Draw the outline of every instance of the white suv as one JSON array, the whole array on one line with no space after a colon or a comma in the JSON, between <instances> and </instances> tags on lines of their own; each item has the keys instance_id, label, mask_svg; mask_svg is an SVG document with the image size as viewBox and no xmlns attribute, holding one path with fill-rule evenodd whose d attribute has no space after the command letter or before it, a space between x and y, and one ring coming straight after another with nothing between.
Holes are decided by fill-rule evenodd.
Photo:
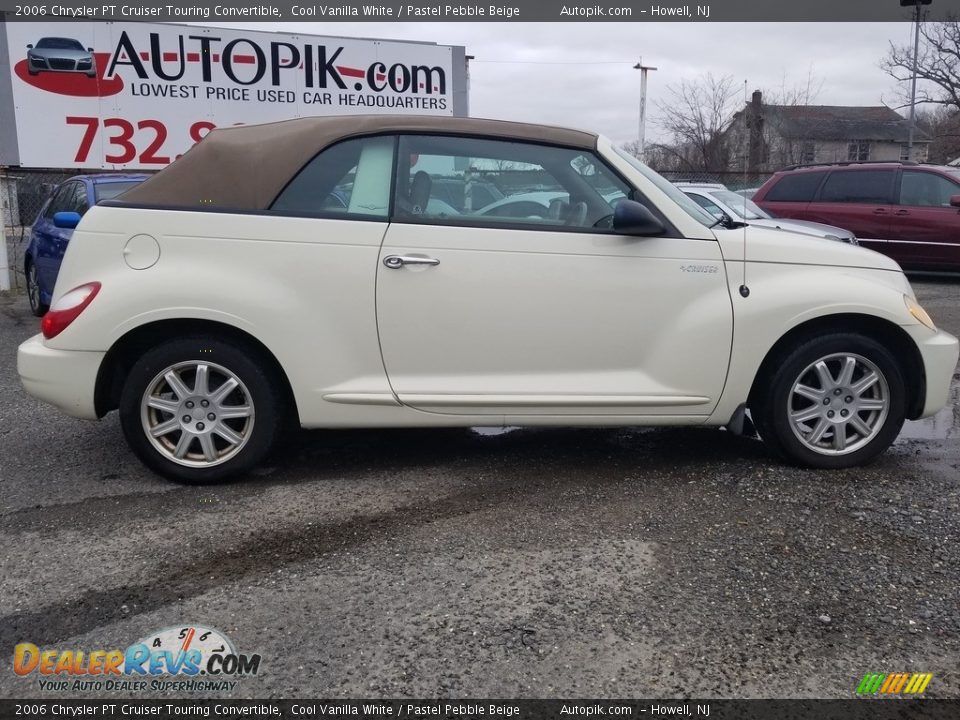
<instances>
[{"instance_id":1,"label":"white suv","mask_svg":"<svg viewBox=\"0 0 960 720\"><path fill-rule=\"evenodd\" d=\"M944 405L958 354L958 340L934 327L895 262L865 249L759 227L725 230L679 190L601 136L572 130L475 119L374 116L306 119L217 130L172 165L128 193L85 214L68 249L42 333L20 346L17 367L27 391L77 417L95 419L116 408L130 446L150 468L182 482L210 481L245 471L265 457L290 421L311 428L510 425L693 425L743 427L747 407L764 440L795 462L833 469L868 462L890 445L905 419L932 415ZM558 193L548 214L505 216L431 209L431 188L439 178L491 184L506 196L536 191Z\"/></svg>"},{"instance_id":2,"label":"white suv","mask_svg":"<svg viewBox=\"0 0 960 720\"><path fill-rule=\"evenodd\" d=\"M793 233L818 237L858 245L858 241L854 233L842 228L822 223L804 220L775 218L758 206L745 196L731 191L721 184L703 184L676 182L675 184L690 198L718 220L728 218L736 222L744 222L752 226L780 229Z\"/></svg>"}]
</instances>

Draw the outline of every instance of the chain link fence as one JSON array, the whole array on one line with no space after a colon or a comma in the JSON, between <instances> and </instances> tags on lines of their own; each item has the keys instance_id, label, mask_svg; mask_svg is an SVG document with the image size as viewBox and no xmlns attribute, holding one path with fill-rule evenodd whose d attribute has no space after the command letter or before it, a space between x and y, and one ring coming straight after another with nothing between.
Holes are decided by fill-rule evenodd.
<instances>
[{"instance_id":1,"label":"chain link fence","mask_svg":"<svg viewBox=\"0 0 960 720\"><path fill-rule=\"evenodd\" d=\"M8 169L0 169L0 204L7 246L7 257L10 270L11 291L16 292L25 291L24 253L30 241L30 229L41 209L55 187L68 178L76 174L76 171L61 170L43 171Z\"/></svg>"}]
</instances>

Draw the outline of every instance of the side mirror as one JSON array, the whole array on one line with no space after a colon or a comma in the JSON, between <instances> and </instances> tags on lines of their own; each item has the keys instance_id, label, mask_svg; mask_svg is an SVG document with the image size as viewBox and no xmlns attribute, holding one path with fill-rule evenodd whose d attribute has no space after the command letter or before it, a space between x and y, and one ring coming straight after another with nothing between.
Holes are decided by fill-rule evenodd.
<instances>
[{"instance_id":1,"label":"side mirror","mask_svg":"<svg viewBox=\"0 0 960 720\"><path fill-rule=\"evenodd\" d=\"M954 207L960 207L960 195L954 195L950 197L950 205Z\"/></svg>"},{"instance_id":2,"label":"side mirror","mask_svg":"<svg viewBox=\"0 0 960 720\"><path fill-rule=\"evenodd\" d=\"M28 44L26 45L27 49L33 49L34 45L32 44Z\"/></svg>"},{"instance_id":3,"label":"side mirror","mask_svg":"<svg viewBox=\"0 0 960 720\"><path fill-rule=\"evenodd\" d=\"M89 52L94 52L94 49L92 47L88 47L87 50Z\"/></svg>"},{"instance_id":4,"label":"side mirror","mask_svg":"<svg viewBox=\"0 0 960 720\"><path fill-rule=\"evenodd\" d=\"M654 236L666 234L666 228L648 209L644 204L628 199L621 199L614 209L613 220L613 228L615 232L625 235L644 236Z\"/></svg>"},{"instance_id":5,"label":"side mirror","mask_svg":"<svg viewBox=\"0 0 960 720\"><path fill-rule=\"evenodd\" d=\"M71 229L76 228L82 218L79 213L72 211L61 211L55 213L53 217L53 222L56 227L63 229Z\"/></svg>"}]
</instances>

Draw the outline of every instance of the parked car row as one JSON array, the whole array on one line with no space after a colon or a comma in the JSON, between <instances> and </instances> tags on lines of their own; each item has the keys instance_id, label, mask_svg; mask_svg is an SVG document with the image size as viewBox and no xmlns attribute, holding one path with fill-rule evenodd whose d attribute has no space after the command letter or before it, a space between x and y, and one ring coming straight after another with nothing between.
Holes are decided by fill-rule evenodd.
<instances>
[{"instance_id":1,"label":"parked car row","mask_svg":"<svg viewBox=\"0 0 960 720\"><path fill-rule=\"evenodd\" d=\"M896 163L841 163L788 169L777 173L759 189L734 192L719 184L676 182L686 195L718 220L727 217L734 221L865 246L894 258L906 269L960 271L960 168ZM59 224L54 217L60 212L83 214L92 204L117 196L145 179L146 175L102 174L76 177L57 188L40 213L34 225L24 264L31 310L40 317L47 311L63 254L77 217L61 217ZM477 217L536 218L566 223L570 208L570 195L558 189L527 191L507 195L493 182L425 173L432 183L423 211L427 216L450 217L469 214ZM326 201L326 208L345 208L352 184L350 179L331 191ZM624 196L617 190L603 194L612 206ZM510 163L510 172L517 172L517 163Z\"/></svg>"},{"instance_id":2,"label":"parked car row","mask_svg":"<svg viewBox=\"0 0 960 720\"><path fill-rule=\"evenodd\" d=\"M861 244L891 257L906 269L960 271L960 168L902 162L862 162L794 167L776 173L754 194L753 201L774 216L832 224L847 228L855 234Z\"/></svg>"},{"instance_id":3,"label":"parked car row","mask_svg":"<svg viewBox=\"0 0 960 720\"><path fill-rule=\"evenodd\" d=\"M137 457L158 473L183 482L205 482L240 474L263 460L293 424L311 428L509 425L701 425L744 431L748 411L763 439L793 463L833 469L869 462L890 445L905 419L929 416L944 407L958 355L957 339L935 327L895 261L863 248L754 224L728 229L683 192L601 135L559 128L460 117L324 117L218 129L169 166L115 198L88 207L60 205L60 196L91 188L84 179L59 189L43 219L78 225L69 243L40 333L19 346L18 372L28 392L76 417L95 419L117 409L124 434ZM501 212L503 197L471 212L473 169L538 179L522 207ZM465 196L433 196L434 178L462 172Z\"/></svg>"},{"instance_id":4,"label":"parked car row","mask_svg":"<svg viewBox=\"0 0 960 720\"><path fill-rule=\"evenodd\" d=\"M853 244L858 244L856 236L848 230L830 225L807 221L775 218L744 196L729 190L724 185L714 184L698 184L676 183L686 194L712 215L719 219L726 217L755 226L773 228Z\"/></svg>"}]
</instances>

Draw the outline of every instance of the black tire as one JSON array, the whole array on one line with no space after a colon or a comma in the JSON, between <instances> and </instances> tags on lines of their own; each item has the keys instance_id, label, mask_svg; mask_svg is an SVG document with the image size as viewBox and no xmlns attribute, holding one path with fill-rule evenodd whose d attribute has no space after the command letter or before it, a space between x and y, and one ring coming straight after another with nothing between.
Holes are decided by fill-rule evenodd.
<instances>
[{"instance_id":1,"label":"black tire","mask_svg":"<svg viewBox=\"0 0 960 720\"><path fill-rule=\"evenodd\" d=\"M823 469L838 469L866 464L873 460L890 446L899 433L905 419L906 391L902 371L892 352L873 339L853 333L836 332L802 341L779 358L765 386L757 394L755 424L761 436L773 450L799 465ZM794 429L790 412L819 408L818 403L810 399L806 408L795 408L798 396L793 394L794 385L809 376L803 373L820 359L831 358L828 363L832 375L839 377L839 369L847 355L865 359L875 370L864 363L857 365L860 380L875 371L881 378L868 393L884 393L886 410L885 417L880 410L875 417L865 410L859 416L871 430L871 434L861 434L854 430L849 449L835 447L838 440L848 441L849 431L846 425L825 424L827 438L833 447L813 449L818 443L811 443L813 432L801 439L802 432ZM833 389L826 394L823 413L832 412L838 420L846 398L855 396L842 391L837 397ZM820 420L809 420L807 427L811 426ZM815 385L817 374L811 370ZM835 437L841 431L844 438Z\"/></svg>"},{"instance_id":2,"label":"black tire","mask_svg":"<svg viewBox=\"0 0 960 720\"><path fill-rule=\"evenodd\" d=\"M282 429L287 427L286 395L268 363L256 353L234 342L197 335L167 341L149 350L134 364L125 381L119 407L121 427L129 445L142 462L155 472L174 481L191 484L211 483L241 475L262 461L275 446ZM145 394L149 392L155 397L158 382L164 387L160 374L174 367L192 398L201 397L194 392L197 387L195 363L206 365L211 378L233 376L240 384L234 394L240 398L238 407L253 408L249 418L231 420L233 430L243 439L234 451L232 445L211 431L213 425L224 426L224 421L210 423L211 427L201 427L202 414L218 408L214 406L201 410L198 401L179 397L173 391L162 394L173 402L194 402L195 411L181 409L170 413L142 408ZM195 457L204 451L198 435L187 443L194 451L178 461L173 457L177 449L169 447L184 434L182 430L172 430L155 441L149 437L145 425L151 422L144 414L154 414L153 425L189 417L193 420L192 431L204 430L210 441L222 446L223 457L211 462ZM189 383L191 367L194 373L192 387ZM218 388L213 385L211 399ZM196 412L196 417L184 414L188 412Z\"/></svg>"},{"instance_id":3,"label":"black tire","mask_svg":"<svg viewBox=\"0 0 960 720\"><path fill-rule=\"evenodd\" d=\"M28 299L31 311L34 316L41 317L48 312L49 306L41 302L40 295L40 287L35 264L31 262L26 265L26 278Z\"/></svg>"}]
</instances>

